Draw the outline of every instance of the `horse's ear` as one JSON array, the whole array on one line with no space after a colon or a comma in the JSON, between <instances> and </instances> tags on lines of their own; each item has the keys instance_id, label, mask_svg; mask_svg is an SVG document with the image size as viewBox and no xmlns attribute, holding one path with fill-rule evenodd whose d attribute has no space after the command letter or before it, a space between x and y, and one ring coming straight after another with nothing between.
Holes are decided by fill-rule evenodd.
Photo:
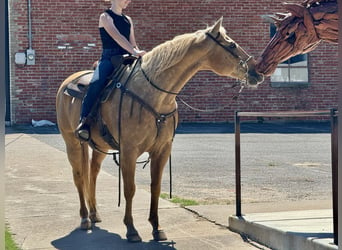
<instances>
[{"instance_id":1,"label":"horse's ear","mask_svg":"<svg viewBox=\"0 0 342 250\"><path fill-rule=\"evenodd\" d=\"M266 15L262 17L267 21L267 22L272 23L277 27L279 27L281 22L282 22L282 19L281 19L274 15Z\"/></svg>"},{"instance_id":2,"label":"horse's ear","mask_svg":"<svg viewBox=\"0 0 342 250\"><path fill-rule=\"evenodd\" d=\"M221 17L214 25L211 31L212 34L214 35L218 34L222 25L222 23L223 17Z\"/></svg>"},{"instance_id":3,"label":"horse's ear","mask_svg":"<svg viewBox=\"0 0 342 250\"><path fill-rule=\"evenodd\" d=\"M303 17L305 9L305 7L301 5L297 4L287 3L283 3L284 6L286 10L287 10L294 16L299 17Z\"/></svg>"}]
</instances>

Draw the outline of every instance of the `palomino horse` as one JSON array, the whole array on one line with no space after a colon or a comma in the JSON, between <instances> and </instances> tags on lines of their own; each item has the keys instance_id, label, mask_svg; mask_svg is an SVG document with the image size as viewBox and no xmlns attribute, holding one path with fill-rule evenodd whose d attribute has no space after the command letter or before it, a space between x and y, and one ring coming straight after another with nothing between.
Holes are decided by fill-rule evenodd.
<instances>
[{"instance_id":1,"label":"palomino horse","mask_svg":"<svg viewBox=\"0 0 342 250\"><path fill-rule=\"evenodd\" d=\"M166 236L160 227L158 217L158 202L161 189L161 182L163 169L171 153L171 147L178 119L177 106L175 97L191 77L200 70L211 70L219 75L232 77L245 81L245 84L255 86L263 80L263 76L256 73L254 69L255 61L242 48L226 35L221 18L214 26L194 33L181 35L156 47L141 58L141 63L120 82L124 83L111 94L106 102L101 104L98 113L103 124L107 126L109 132L118 144L114 149L119 150L124 187L124 195L126 202L124 221L127 228L126 238L130 242L137 242L142 241L133 223L132 210L132 200L135 193L135 179L136 161L139 156L145 152L149 153L151 161L150 169L151 181L151 194L149 219L153 229L152 233L154 240L166 240ZM91 127L92 140L99 150L93 150L89 167L88 162L88 143L81 143L75 136L74 132L79 120L81 101L64 94L67 84L79 77L83 72L78 72L68 77L62 84L58 92L56 101L58 126L66 144L67 154L73 169L73 178L79 194L81 223L81 228L86 229L91 227L91 223L99 222L100 218L96 208L95 190L96 186L96 179L106 152L114 148L105 142L96 124Z\"/></svg>"},{"instance_id":2,"label":"palomino horse","mask_svg":"<svg viewBox=\"0 0 342 250\"><path fill-rule=\"evenodd\" d=\"M277 31L266 47L257 61L256 71L266 75L271 75L275 70L278 64L296 55L308 53L316 48L319 43L323 40L327 42L334 43L338 43L338 9L337 0L307 0L300 4L284 4L285 8L290 12L286 14L278 13L273 18L277 27Z\"/></svg>"}]
</instances>

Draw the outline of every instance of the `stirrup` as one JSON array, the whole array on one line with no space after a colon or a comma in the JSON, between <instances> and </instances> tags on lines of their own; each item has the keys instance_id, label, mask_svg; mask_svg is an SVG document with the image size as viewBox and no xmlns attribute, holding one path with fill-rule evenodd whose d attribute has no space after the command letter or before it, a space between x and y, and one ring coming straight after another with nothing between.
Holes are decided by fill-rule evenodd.
<instances>
[{"instance_id":1,"label":"stirrup","mask_svg":"<svg viewBox=\"0 0 342 250\"><path fill-rule=\"evenodd\" d=\"M89 141L90 137L90 131L88 129L82 128L83 129L76 130L76 134L77 138L81 140L82 141Z\"/></svg>"},{"instance_id":2,"label":"stirrup","mask_svg":"<svg viewBox=\"0 0 342 250\"><path fill-rule=\"evenodd\" d=\"M87 124L85 119L82 119L80 123L76 129L75 134L75 135L79 140L84 141L89 141L90 137L90 129L88 124Z\"/></svg>"}]
</instances>

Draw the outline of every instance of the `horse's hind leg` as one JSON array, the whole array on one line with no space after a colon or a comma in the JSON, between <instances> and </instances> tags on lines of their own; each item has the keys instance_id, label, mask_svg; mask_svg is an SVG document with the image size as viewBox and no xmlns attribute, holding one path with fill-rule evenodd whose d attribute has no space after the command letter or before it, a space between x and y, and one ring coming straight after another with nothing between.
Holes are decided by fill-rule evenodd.
<instances>
[{"instance_id":1,"label":"horse's hind leg","mask_svg":"<svg viewBox=\"0 0 342 250\"><path fill-rule=\"evenodd\" d=\"M151 224L153 229L152 233L154 240L159 241L167 240L166 234L164 232L161 228L159 224L158 209L159 198L161 190L161 183L163 170L171 152L171 143L166 145L157 152L151 154L151 194L150 213L149 220Z\"/></svg>"},{"instance_id":2,"label":"horse's hind leg","mask_svg":"<svg viewBox=\"0 0 342 250\"><path fill-rule=\"evenodd\" d=\"M92 223L101 222L101 219L98 212L97 213L96 202L96 182L98 174L100 170L102 161L103 161L106 156L105 154L95 151L93 151L90 166L90 173L89 186L88 205L90 213L89 217Z\"/></svg>"},{"instance_id":3,"label":"horse's hind leg","mask_svg":"<svg viewBox=\"0 0 342 250\"><path fill-rule=\"evenodd\" d=\"M68 138L64 135L63 136L65 139L68 158L70 163L72 167L73 177L75 185L78 191L80 204L81 229L88 229L91 227L91 223L88 217L88 210L86 206L86 202L88 186L89 170L89 163L88 146L86 143L82 144L72 135Z\"/></svg>"}]
</instances>

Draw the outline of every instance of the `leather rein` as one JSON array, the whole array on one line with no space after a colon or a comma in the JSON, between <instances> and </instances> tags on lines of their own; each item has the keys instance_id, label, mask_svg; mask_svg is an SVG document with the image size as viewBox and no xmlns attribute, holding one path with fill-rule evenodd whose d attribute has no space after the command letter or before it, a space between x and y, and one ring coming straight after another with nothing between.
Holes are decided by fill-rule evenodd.
<instances>
[{"instance_id":1,"label":"leather rein","mask_svg":"<svg viewBox=\"0 0 342 250\"><path fill-rule=\"evenodd\" d=\"M243 56L243 57L237 54L235 50L237 49L237 47L235 43L231 44L230 46L226 46L221 43L218 39L220 35L219 31L216 37L212 36L209 32L206 32L206 35L210 38L217 44L225 50L230 53L234 56L240 59L240 63L239 64L246 69L245 76L246 80L247 79L248 71L248 61L252 59L253 57L248 55L243 49L239 47L240 52L242 52ZM206 109L204 110L193 107L186 102L181 98L178 96L181 92L175 92L167 90L164 89L160 87L151 80L141 66L140 69L142 72L146 80L156 89L162 92L173 95L176 95L178 100L179 100L190 109L201 112L211 112L220 111L226 108L227 107L223 107L216 109ZM243 81L239 81L239 84L235 84L231 87L233 88L239 85L240 85L240 89L237 94L235 94L232 98L233 100L237 100L244 87L244 85Z\"/></svg>"}]
</instances>

